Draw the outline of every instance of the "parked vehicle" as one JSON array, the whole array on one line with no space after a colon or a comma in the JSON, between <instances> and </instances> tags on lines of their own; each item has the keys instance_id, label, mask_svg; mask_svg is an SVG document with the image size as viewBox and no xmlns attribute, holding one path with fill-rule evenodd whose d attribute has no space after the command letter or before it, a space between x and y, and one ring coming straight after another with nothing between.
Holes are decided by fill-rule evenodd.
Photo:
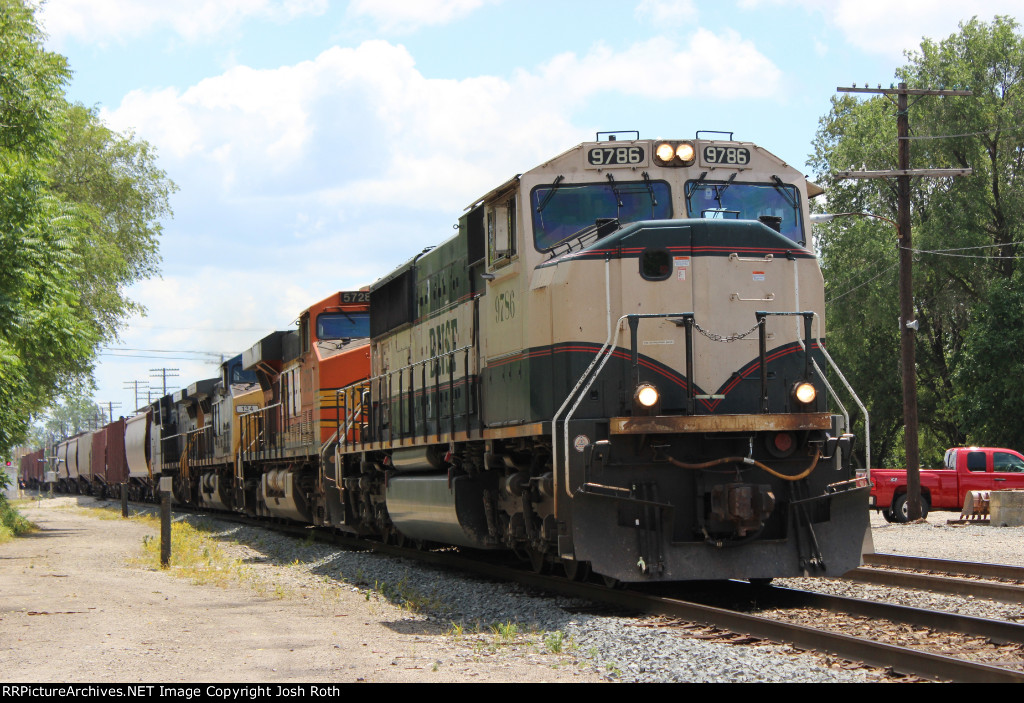
<instances>
[{"instance_id":1,"label":"parked vehicle","mask_svg":"<svg viewBox=\"0 0 1024 703\"><path fill-rule=\"evenodd\" d=\"M932 509L961 510L968 491L985 491L1024 488L1024 455L1011 449L980 447L960 447L947 449L942 469L924 469L920 470L922 518ZM907 478L905 469L870 469L872 485L869 505L874 509L880 510L889 522L907 522Z\"/></svg>"}]
</instances>

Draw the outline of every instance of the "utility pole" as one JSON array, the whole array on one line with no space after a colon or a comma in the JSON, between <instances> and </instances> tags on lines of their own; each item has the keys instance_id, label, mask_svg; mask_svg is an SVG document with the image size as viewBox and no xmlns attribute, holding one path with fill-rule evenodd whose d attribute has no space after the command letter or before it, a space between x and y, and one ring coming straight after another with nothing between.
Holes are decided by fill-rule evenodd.
<instances>
[{"instance_id":1,"label":"utility pole","mask_svg":"<svg viewBox=\"0 0 1024 703\"><path fill-rule=\"evenodd\" d=\"M140 384L148 387L148 381L137 381L128 381L124 382L124 388L134 388L135 398L135 408L138 408L140 406L139 401L139 388Z\"/></svg>"},{"instance_id":2,"label":"utility pole","mask_svg":"<svg viewBox=\"0 0 1024 703\"><path fill-rule=\"evenodd\" d=\"M159 368L161 369L150 369L151 377L157 377L162 376L163 395L167 396L167 376L174 377L178 376L179 369Z\"/></svg>"},{"instance_id":3,"label":"utility pole","mask_svg":"<svg viewBox=\"0 0 1024 703\"><path fill-rule=\"evenodd\" d=\"M119 402L105 401L107 402L99 403L100 406L107 405L108 411L108 422L113 422L113 411L115 407L120 408L122 404Z\"/></svg>"},{"instance_id":4,"label":"utility pole","mask_svg":"<svg viewBox=\"0 0 1024 703\"><path fill-rule=\"evenodd\" d=\"M868 93L897 96L898 169L894 171L842 171L837 173L838 178L897 178L897 221L898 229L901 356L903 405L907 473L908 517L912 521L921 518L919 438L916 379L915 333L918 327L914 314L912 276L912 267L910 181L911 177L953 177L970 175L974 169L910 169L908 96L972 96L972 91L917 89L911 89L901 82L897 88L837 87L837 92Z\"/></svg>"}]
</instances>

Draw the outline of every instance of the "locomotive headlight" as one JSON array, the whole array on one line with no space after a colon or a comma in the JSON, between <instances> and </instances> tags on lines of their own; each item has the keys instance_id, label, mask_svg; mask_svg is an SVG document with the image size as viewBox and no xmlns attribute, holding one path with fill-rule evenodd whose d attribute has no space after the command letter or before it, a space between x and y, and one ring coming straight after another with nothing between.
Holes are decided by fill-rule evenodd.
<instances>
[{"instance_id":1,"label":"locomotive headlight","mask_svg":"<svg viewBox=\"0 0 1024 703\"><path fill-rule=\"evenodd\" d=\"M658 159L663 162L671 162L676 153L672 144L666 143L662 143L657 146L655 153Z\"/></svg>"},{"instance_id":2,"label":"locomotive headlight","mask_svg":"<svg viewBox=\"0 0 1024 703\"><path fill-rule=\"evenodd\" d=\"M654 385L647 383L643 383L637 387L633 399L633 408L635 414L643 414L647 415L656 414L660 409L660 393Z\"/></svg>"},{"instance_id":3,"label":"locomotive headlight","mask_svg":"<svg viewBox=\"0 0 1024 703\"><path fill-rule=\"evenodd\" d=\"M657 389L653 386L649 385L644 385L639 388L636 395L638 402L645 407L652 407L657 403L659 396Z\"/></svg>"},{"instance_id":4,"label":"locomotive headlight","mask_svg":"<svg viewBox=\"0 0 1024 703\"><path fill-rule=\"evenodd\" d=\"M793 394L794 398L801 404L808 404L814 401L816 397L816 389L811 383L805 382L801 382L794 387Z\"/></svg>"},{"instance_id":5,"label":"locomotive headlight","mask_svg":"<svg viewBox=\"0 0 1024 703\"><path fill-rule=\"evenodd\" d=\"M655 161L658 165L671 167L688 166L692 165L695 160L696 154L694 145L690 142L673 140L659 143L656 147L654 153Z\"/></svg>"}]
</instances>

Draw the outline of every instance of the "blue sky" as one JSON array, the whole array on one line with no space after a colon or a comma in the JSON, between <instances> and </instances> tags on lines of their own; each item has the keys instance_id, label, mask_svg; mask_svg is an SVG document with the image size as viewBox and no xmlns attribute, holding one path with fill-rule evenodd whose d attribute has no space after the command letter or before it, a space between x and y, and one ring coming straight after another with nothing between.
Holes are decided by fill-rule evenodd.
<instances>
[{"instance_id":1,"label":"blue sky","mask_svg":"<svg viewBox=\"0 0 1024 703\"><path fill-rule=\"evenodd\" d=\"M838 85L892 83L895 70L924 37L945 38L973 15L987 22L996 14L1014 15L1020 0L833 0L826 2L803 0L413 0L47 0L41 14L50 49L66 55L74 72L69 98L99 108L110 128L146 139L157 148L161 166L181 189L173 198L174 219L164 223L162 277L134 285L131 295L149 310L122 333L121 350L103 354L97 368L97 402L121 402L121 414L135 406L125 381L152 381L151 368L178 368L172 388L216 374L211 354L238 353L273 329L287 329L303 308L335 291L366 286L420 250L448 238L464 207L508 178L605 130L639 130L642 137L690 138L698 130L724 130L769 149L804 171L816 129Z\"/></svg>"}]
</instances>

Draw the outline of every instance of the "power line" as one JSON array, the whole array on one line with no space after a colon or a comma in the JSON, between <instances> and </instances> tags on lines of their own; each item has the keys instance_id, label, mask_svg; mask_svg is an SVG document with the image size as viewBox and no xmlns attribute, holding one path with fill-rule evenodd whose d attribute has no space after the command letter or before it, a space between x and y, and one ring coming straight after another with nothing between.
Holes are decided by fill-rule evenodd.
<instances>
[{"instance_id":1,"label":"power line","mask_svg":"<svg viewBox=\"0 0 1024 703\"><path fill-rule=\"evenodd\" d=\"M1024 129L1024 125L1014 128L999 128L983 131L950 135L924 135L900 137L900 139L911 141L918 140L930 140L958 138L998 134L1006 132L1015 132Z\"/></svg>"},{"instance_id":2,"label":"power line","mask_svg":"<svg viewBox=\"0 0 1024 703\"><path fill-rule=\"evenodd\" d=\"M149 354L123 354L111 352L100 352L99 355L102 356L124 358L154 359L157 360L182 360L213 364L219 363L219 358L212 358L215 355L209 355L211 358L165 355L160 356Z\"/></svg>"},{"instance_id":3,"label":"power line","mask_svg":"<svg viewBox=\"0 0 1024 703\"><path fill-rule=\"evenodd\" d=\"M177 353L204 354L213 356L230 355L230 352L194 350L174 349L152 349L140 348L104 346L100 348L109 351L134 351L143 352L166 353Z\"/></svg>"},{"instance_id":4,"label":"power line","mask_svg":"<svg viewBox=\"0 0 1024 703\"><path fill-rule=\"evenodd\" d=\"M129 324L130 328L149 329L163 329L170 330L193 331L226 332L266 332L266 328L224 328L220 327L214 328L202 327L204 328L188 327L165 326Z\"/></svg>"},{"instance_id":5,"label":"power line","mask_svg":"<svg viewBox=\"0 0 1024 703\"><path fill-rule=\"evenodd\" d=\"M831 303L842 298L851 293L861 288L896 268L899 264L898 263L890 266L874 276L858 285L838 295L827 300L826 303Z\"/></svg>"}]
</instances>

